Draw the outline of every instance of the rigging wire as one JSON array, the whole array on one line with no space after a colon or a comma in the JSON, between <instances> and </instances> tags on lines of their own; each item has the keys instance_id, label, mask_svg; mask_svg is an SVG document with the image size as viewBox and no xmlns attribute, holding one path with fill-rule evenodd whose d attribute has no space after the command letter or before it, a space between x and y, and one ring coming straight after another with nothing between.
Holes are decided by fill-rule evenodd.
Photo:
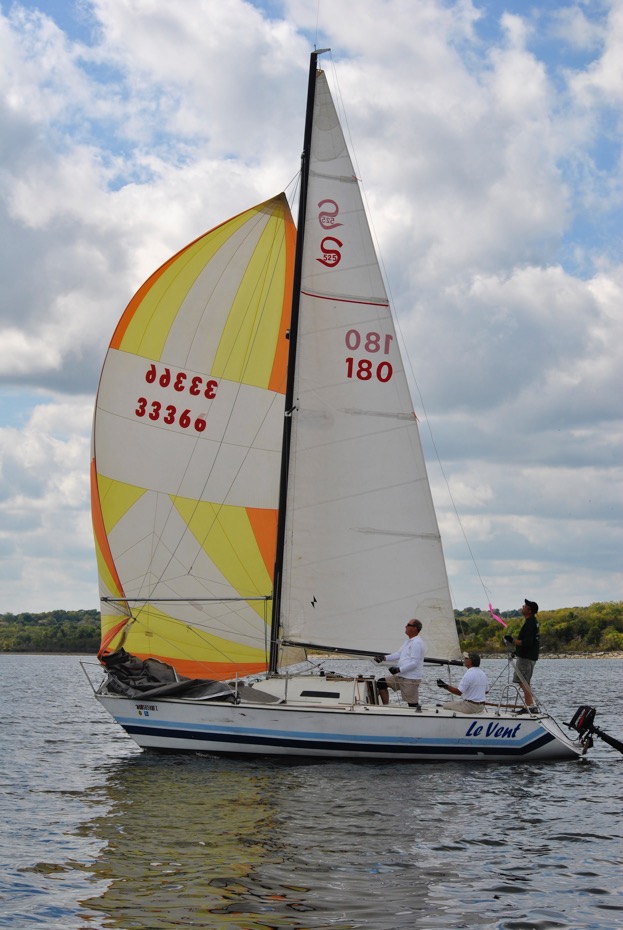
<instances>
[{"instance_id":1,"label":"rigging wire","mask_svg":"<svg viewBox=\"0 0 623 930\"><path fill-rule=\"evenodd\" d=\"M321 0L317 0L316 11L316 19L314 41L314 48L316 51L318 44L318 36L319 28L320 10Z\"/></svg>"}]
</instances>

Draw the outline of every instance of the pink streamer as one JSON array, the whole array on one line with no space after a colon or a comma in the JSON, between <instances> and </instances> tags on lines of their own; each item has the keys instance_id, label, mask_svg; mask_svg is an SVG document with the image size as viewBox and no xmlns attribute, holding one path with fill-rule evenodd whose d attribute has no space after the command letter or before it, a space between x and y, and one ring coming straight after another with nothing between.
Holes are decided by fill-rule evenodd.
<instances>
[{"instance_id":1,"label":"pink streamer","mask_svg":"<svg viewBox=\"0 0 623 930\"><path fill-rule=\"evenodd\" d=\"M498 615L493 611L492 605L490 602L488 606L491 614L494 619L496 620L506 628L508 626L506 622Z\"/></svg>"}]
</instances>

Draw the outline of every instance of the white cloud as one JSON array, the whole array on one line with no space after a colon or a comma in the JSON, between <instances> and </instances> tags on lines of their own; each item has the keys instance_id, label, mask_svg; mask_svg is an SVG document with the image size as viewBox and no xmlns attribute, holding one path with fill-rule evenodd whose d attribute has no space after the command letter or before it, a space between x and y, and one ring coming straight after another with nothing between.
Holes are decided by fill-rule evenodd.
<instances>
[{"instance_id":1,"label":"white cloud","mask_svg":"<svg viewBox=\"0 0 623 930\"><path fill-rule=\"evenodd\" d=\"M0 15L0 151L0 221L6 234L0 252L3 295L0 316L0 381L10 391L47 391L49 399L17 418L7 393L5 428L0 420L2 547L0 610L93 606L97 597L88 512L88 444L92 399L106 346L123 307L144 279L173 252L214 224L287 186L299 166L308 49L313 42L334 48L323 62L339 90L403 330L456 504L497 607L513 607L531 593L546 606L619 597L621 579L613 553L620 552L621 481L620 362L622 289L620 144L623 2L611 0L608 18L588 4L561 3L510 15L492 1L343 0L317 8L304 0L287 0L281 20L250 3L197 0L190 19L184 6L156 0L96 0L82 5L80 28L68 35L32 1ZM483 591L465 566L464 546L441 480L433 477L457 606L483 604Z\"/></svg>"},{"instance_id":2,"label":"white cloud","mask_svg":"<svg viewBox=\"0 0 623 930\"><path fill-rule=\"evenodd\" d=\"M621 55L623 40L623 3L619 0L613 0L609 5L609 14L607 24L603 34L603 47L599 56L585 71L574 76L571 83L580 102L587 105L601 104L620 106L623 96L623 59Z\"/></svg>"},{"instance_id":3,"label":"white cloud","mask_svg":"<svg viewBox=\"0 0 623 930\"><path fill-rule=\"evenodd\" d=\"M562 6L553 13L552 34L556 40L576 49L593 51L598 49L604 38L604 29L601 23L591 21L580 5Z\"/></svg>"},{"instance_id":4,"label":"white cloud","mask_svg":"<svg viewBox=\"0 0 623 930\"><path fill-rule=\"evenodd\" d=\"M0 585L4 611L45 610L56 607L75 608L96 606L94 557L89 516L89 434L92 415L91 398L73 401L53 401L36 406L23 429L0 428Z\"/></svg>"}]
</instances>

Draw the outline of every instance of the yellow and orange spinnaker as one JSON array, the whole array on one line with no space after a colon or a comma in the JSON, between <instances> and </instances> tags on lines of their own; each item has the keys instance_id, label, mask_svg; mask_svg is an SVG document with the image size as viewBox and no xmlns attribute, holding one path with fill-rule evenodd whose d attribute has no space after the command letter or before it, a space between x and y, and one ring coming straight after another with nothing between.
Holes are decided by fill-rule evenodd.
<instances>
[{"instance_id":1,"label":"yellow and orange spinnaker","mask_svg":"<svg viewBox=\"0 0 623 930\"><path fill-rule=\"evenodd\" d=\"M189 244L154 273L131 300L116 329L104 364L97 396L93 431L92 510L102 603L102 654L122 647L136 656L162 659L184 676L222 679L266 670L276 536L278 496L295 238L295 228L285 197L281 195L237 216Z\"/></svg>"}]
</instances>

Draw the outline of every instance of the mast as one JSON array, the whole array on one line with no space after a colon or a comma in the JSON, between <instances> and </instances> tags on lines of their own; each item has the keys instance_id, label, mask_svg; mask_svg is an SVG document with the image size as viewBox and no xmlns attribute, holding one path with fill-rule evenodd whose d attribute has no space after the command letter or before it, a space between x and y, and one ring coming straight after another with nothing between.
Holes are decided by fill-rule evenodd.
<instances>
[{"instance_id":1,"label":"mast","mask_svg":"<svg viewBox=\"0 0 623 930\"><path fill-rule=\"evenodd\" d=\"M285 544L286 506L287 500L291 434L294 409L294 384L303 257L304 234L306 213L312 129L315 98L317 63L318 56L330 49L321 49L311 52L309 73L303 148L301 159L301 176L293 284L285 407L280 482L276 557L274 570L273 603L270 638L269 674L277 673L279 652L278 642L280 625L283 565Z\"/></svg>"}]
</instances>

